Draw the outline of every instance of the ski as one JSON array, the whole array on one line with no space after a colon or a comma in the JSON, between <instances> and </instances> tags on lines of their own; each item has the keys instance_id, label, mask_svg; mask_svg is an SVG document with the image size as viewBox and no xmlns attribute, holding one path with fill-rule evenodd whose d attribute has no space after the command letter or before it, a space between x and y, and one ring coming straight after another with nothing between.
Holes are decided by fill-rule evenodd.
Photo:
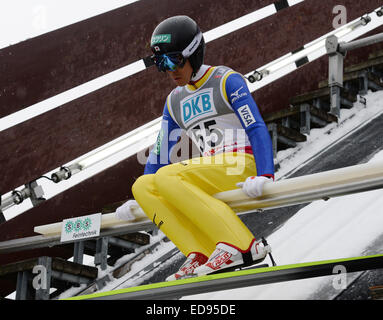
<instances>
[{"instance_id":1,"label":"ski","mask_svg":"<svg viewBox=\"0 0 383 320\"><path fill-rule=\"evenodd\" d=\"M248 270L260 268L265 268L270 266L267 264L258 264L256 265L247 266L239 265L223 269L218 270L210 273L208 274L201 275L195 274L188 274L183 276L176 280L174 281L191 278L197 278L202 276L206 276L219 274L233 272L244 270Z\"/></svg>"},{"instance_id":2,"label":"ski","mask_svg":"<svg viewBox=\"0 0 383 320\"><path fill-rule=\"evenodd\" d=\"M166 282L162 282L144 285L124 289L68 298L72 300L88 299L97 300L163 299L172 299L184 296L231 289L288 281L317 277L334 275L334 268L339 265L343 266L347 273L383 268L383 254L363 257L344 258L340 259L308 262L295 264L254 268L236 271L219 273Z\"/></svg>"},{"instance_id":3,"label":"ski","mask_svg":"<svg viewBox=\"0 0 383 320\"><path fill-rule=\"evenodd\" d=\"M228 268L220 270L210 273L211 275L213 274L217 274L231 272L239 271L244 270L248 270L262 268L269 267L269 264L255 264L257 265L246 266L240 267L242 266L237 266L230 268Z\"/></svg>"}]
</instances>

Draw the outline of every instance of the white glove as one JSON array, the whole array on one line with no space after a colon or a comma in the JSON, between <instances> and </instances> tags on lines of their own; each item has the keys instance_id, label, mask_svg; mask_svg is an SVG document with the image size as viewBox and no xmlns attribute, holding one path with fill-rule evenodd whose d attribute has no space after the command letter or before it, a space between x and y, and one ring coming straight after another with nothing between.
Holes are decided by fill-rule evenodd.
<instances>
[{"instance_id":1,"label":"white glove","mask_svg":"<svg viewBox=\"0 0 383 320\"><path fill-rule=\"evenodd\" d=\"M262 196L264 183L268 181L273 181L268 178L264 176L250 176L243 182L237 183L237 186L242 188L243 191L250 197L257 197Z\"/></svg>"},{"instance_id":2,"label":"white glove","mask_svg":"<svg viewBox=\"0 0 383 320\"><path fill-rule=\"evenodd\" d=\"M132 221L136 219L136 217L133 212L134 208L135 209L141 208L135 200L129 200L116 209L115 213L117 218L121 220L128 221Z\"/></svg>"}]
</instances>

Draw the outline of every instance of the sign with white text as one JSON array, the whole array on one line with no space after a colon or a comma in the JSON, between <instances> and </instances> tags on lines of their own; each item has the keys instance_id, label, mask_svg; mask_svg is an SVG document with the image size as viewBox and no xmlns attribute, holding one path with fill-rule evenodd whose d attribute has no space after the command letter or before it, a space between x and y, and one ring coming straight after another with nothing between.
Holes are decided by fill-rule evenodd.
<instances>
[{"instance_id":1,"label":"sign with white text","mask_svg":"<svg viewBox=\"0 0 383 320\"><path fill-rule=\"evenodd\" d=\"M99 236L100 232L101 220L101 213L94 214L80 217L77 217L63 220L62 224L61 235L61 242L85 239Z\"/></svg>"}]
</instances>

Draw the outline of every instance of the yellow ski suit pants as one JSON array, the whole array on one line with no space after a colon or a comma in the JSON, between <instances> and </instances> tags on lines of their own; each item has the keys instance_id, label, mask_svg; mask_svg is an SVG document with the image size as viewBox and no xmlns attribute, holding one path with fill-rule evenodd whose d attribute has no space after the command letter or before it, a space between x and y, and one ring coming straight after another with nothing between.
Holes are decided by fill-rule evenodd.
<instances>
[{"instance_id":1,"label":"yellow ski suit pants","mask_svg":"<svg viewBox=\"0 0 383 320\"><path fill-rule=\"evenodd\" d=\"M256 167L253 155L245 153L224 153L209 157L195 158L162 167L154 174L147 174L138 178L132 188L134 197L148 217L157 225L186 257L193 252L199 252L209 257L215 249L217 243L221 242L229 244L243 251L248 250L254 236L229 206L220 200L215 199L212 195L219 192L236 189L236 183L243 181L249 176L257 175Z\"/></svg>"}]
</instances>

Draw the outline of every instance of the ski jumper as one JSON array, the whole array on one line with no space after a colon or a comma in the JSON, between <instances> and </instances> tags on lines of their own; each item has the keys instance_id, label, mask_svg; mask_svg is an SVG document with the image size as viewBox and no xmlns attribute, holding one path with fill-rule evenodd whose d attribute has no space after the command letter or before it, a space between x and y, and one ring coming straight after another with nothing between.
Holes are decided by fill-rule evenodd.
<instances>
[{"instance_id":1,"label":"ski jumper","mask_svg":"<svg viewBox=\"0 0 383 320\"><path fill-rule=\"evenodd\" d=\"M164 108L161 129L154 147L150 152L143 176L139 177L132 187L134 197L148 217L161 229L186 257L193 252L199 252L209 257L215 249L218 243L226 243L243 252L249 249L255 237L228 205L212 196L216 193L236 189L236 183L244 181L250 176L262 175L274 178L274 170L272 146L269 133L243 77L238 73L225 66L211 67L203 65L201 69L206 72L197 82L176 88L168 95ZM199 148L202 156L170 164L170 155L183 130Z\"/></svg>"}]
</instances>

